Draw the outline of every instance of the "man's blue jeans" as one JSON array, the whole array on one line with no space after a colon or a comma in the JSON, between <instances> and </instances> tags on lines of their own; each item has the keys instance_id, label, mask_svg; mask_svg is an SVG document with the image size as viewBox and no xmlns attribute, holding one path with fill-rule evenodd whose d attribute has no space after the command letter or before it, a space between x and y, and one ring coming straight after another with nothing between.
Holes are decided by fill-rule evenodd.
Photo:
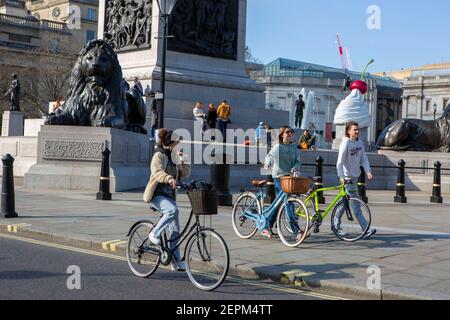
<instances>
[{"instance_id":1,"label":"man's blue jeans","mask_svg":"<svg viewBox=\"0 0 450 320\"><path fill-rule=\"evenodd\" d=\"M223 140L225 143L226 139L226 134L228 123L227 121L224 121L220 119L219 120L218 119L219 129L222 134Z\"/></svg>"},{"instance_id":2,"label":"man's blue jeans","mask_svg":"<svg viewBox=\"0 0 450 320\"><path fill-rule=\"evenodd\" d=\"M361 210L360 202L352 202L352 212L358 221L363 231L367 228L368 223L363 214ZM358 187L357 188L358 179L356 178L351 179L352 183L346 185L345 190L349 197L354 198L359 198ZM341 219L344 213L344 206L339 206L338 210L335 215L334 224L338 231L341 227Z\"/></svg>"},{"instance_id":3,"label":"man's blue jeans","mask_svg":"<svg viewBox=\"0 0 450 320\"><path fill-rule=\"evenodd\" d=\"M179 237L179 210L177 206L175 201L166 197L162 196L155 196L151 203L157 210L163 214L163 216L155 227L153 231L156 238L160 238L162 233L167 226L168 228L168 232L167 236L169 240ZM179 247L173 251L173 255L176 260L180 262L180 256ZM169 249L173 250L175 248L176 242L169 242Z\"/></svg>"}]
</instances>

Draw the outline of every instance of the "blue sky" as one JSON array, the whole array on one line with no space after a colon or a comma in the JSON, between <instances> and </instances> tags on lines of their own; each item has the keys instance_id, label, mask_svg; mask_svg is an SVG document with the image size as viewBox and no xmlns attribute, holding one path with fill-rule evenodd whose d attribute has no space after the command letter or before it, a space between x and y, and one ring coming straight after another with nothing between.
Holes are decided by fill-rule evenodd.
<instances>
[{"instance_id":1,"label":"blue sky","mask_svg":"<svg viewBox=\"0 0 450 320\"><path fill-rule=\"evenodd\" d=\"M353 70L361 70L372 57L376 62L370 67L368 72L396 70L403 68L420 66L424 64L450 61L450 0L409 1L401 0L248 0L247 11L247 44L251 49L253 56L266 63L280 57L336 67L341 67L336 41L336 32L338 32L345 47L349 47ZM369 18L367 10L370 5L377 5L381 11L381 30L369 30L366 23Z\"/></svg>"}]
</instances>

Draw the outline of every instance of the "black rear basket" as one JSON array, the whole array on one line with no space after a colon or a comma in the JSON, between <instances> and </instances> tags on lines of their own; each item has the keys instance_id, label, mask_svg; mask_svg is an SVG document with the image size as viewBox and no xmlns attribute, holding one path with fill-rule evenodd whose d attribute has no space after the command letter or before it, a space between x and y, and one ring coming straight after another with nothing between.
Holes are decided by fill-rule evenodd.
<instances>
[{"instance_id":1,"label":"black rear basket","mask_svg":"<svg viewBox=\"0 0 450 320\"><path fill-rule=\"evenodd\" d=\"M194 214L199 215L217 215L218 213L217 194L217 190L200 190L194 189L187 192L192 208Z\"/></svg>"}]
</instances>

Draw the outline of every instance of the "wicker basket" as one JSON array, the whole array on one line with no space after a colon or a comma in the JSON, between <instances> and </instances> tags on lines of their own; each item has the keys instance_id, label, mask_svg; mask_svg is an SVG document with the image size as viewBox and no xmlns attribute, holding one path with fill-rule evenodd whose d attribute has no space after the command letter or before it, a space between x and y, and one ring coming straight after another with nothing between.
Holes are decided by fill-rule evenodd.
<instances>
[{"instance_id":1,"label":"wicker basket","mask_svg":"<svg viewBox=\"0 0 450 320\"><path fill-rule=\"evenodd\" d=\"M311 182L312 181L308 178L304 177L282 177L279 179L280 181L282 191L286 193L297 194L306 194L309 189Z\"/></svg>"},{"instance_id":2,"label":"wicker basket","mask_svg":"<svg viewBox=\"0 0 450 320\"><path fill-rule=\"evenodd\" d=\"M187 194L191 204L192 208L194 214L199 215L214 215L218 214L217 194L217 190L197 190L189 190Z\"/></svg>"}]
</instances>

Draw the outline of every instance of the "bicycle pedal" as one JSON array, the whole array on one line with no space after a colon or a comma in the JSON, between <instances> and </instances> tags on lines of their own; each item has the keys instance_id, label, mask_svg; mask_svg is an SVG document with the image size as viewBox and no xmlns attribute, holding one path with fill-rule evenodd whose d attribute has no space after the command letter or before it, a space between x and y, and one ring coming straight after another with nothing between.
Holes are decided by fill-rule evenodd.
<instances>
[{"instance_id":1,"label":"bicycle pedal","mask_svg":"<svg viewBox=\"0 0 450 320\"><path fill-rule=\"evenodd\" d=\"M317 227L315 227L313 231L315 233L319 233L320 231L321 230Z\"/></svg>"}]
</instances>

